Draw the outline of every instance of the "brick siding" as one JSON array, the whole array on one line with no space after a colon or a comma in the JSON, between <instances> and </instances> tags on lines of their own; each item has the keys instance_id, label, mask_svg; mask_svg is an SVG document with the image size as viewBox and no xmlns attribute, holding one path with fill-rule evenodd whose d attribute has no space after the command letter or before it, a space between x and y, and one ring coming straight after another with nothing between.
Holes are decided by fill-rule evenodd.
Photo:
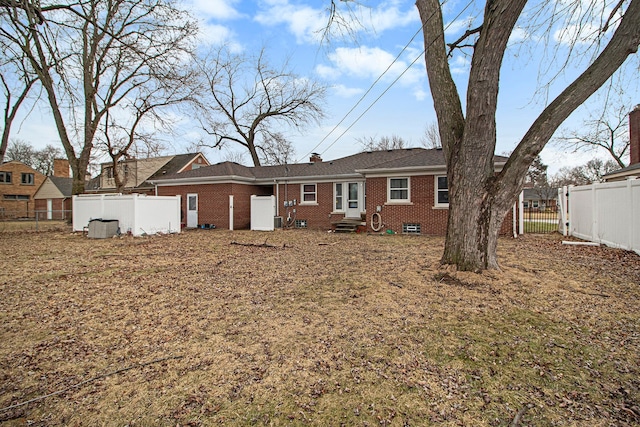
<instances>
[{"instance_id":1,"label":"brick siding","mask_svg":"<svg viewBox=\"0 0 640 427\"><path fill-rule=\"evenodd\" d=\"M34 217L35 204L33 197L40 186L44 181L46 177L39 172L20 162L15 161L11 161L0 165L0 171L11 172L12 176L11 183L0 183L0 216L7 218ZM22 173L30 173L34 175L34 184L21 184ZM6 197L19 196L28 196L29 200L18 200L4 198Z\"/></svg>"},{"instance_id":2,"label":"brick siding","mask_svg":"<svg viewBox=\"0 0 640 427\"><path fill-rule=\"evenodd\" d=\"M198 224L212 224L221 229L229 229L229 195L234 195L234 229L250 229L250 195L272 195L272 188L259 186L226 183L228 184L211 184L158 187L158 196L181 196L181 212L182 222L186 223L187 214L186 209L186 200L187 194L198 194Z\"/></svg>"},{"instance_id":3,"label":"brick siding","mask_svg":"<svg viewBox=\"0 0 640 427\"><path fill-rule=\"evenodd\" d=\"M61 199L60 197L56 199L52 199L52 219L56 220L67 219L71 218L72 202L72 198ZM35 210L39 212L38 219L42 220L47 219L47 199L35 199Z\"/></svg>"},{"instance_id":4,"label":"brick siding","mask_svg":"<svg viewBox=\"0 0 640 427\"><path fill-rule=\"evenodd\" d=\"M381 207L380 213L383 226L380 231L392 230L397 233L402 233L403 224L420 224L421 235L436 235L445 236L448 217L448 209L435 207L435 176L410 176L410 204L387 204L387 177L369 178L366 183L367 195L366 203L367 215L367 230L372 232L371 223L371 216L377 212L377 206ZM512 234L512 213L510 210L501 228L501 234Z\"/></svg>"},{"instance_id":5,"label":"brick siding","mask_svg":"<svg viewBox=\"0 0 640 427\"><path fill-rule=\"evenodd\" d=\"M307 204L301 203L301 199L302 195L301 190L302 184L279 184L279 214L286 220L289 214L294 217L293 209L295 209L295 220L306 220L306 227L311 229L330 230L335 222L339 221L344 217L344 213L332 213L334 201L333 202L334 190L333 183L316 183L316 204ZM288 208L284 207L284 201L293 201L295 198L297 205Z\"/></svg>"},{"instance_id":6,"label":"brick siding","mask_svg":"<svg viewBox=\"0 0 640 427\"><path fill-rule=\"evenodd\" d=\"M377 206L381 206L380 212L384 226L381 231L389 229L401 234L404 223L420 224L422 235L446 235L448 208L435 208L435 191L434 176L414 176L410 178L410 204L387 204L387 177L366 179L366 213L367 231L374 232L371 228L371 215L376 212ZM180 195L182 199L181 205L183 222L186 222L186 194L198 193L198 224L213 224L218 228L229 229L229 195L234 194L234 229L250 229L250 195L272 195L277 193L271 186L258 186L227 183L229 184L212 184L158 187L158 195ZM279 214L284 220L288 217L306 221L306 227L310 229L331 230L334 224L344 218L344 213L333 213L334 183L316 183L316 203L312 204L301 203L301 184L278 184L279 204L278 208ZM502 225L501 234L512 235L512 213L510 210ZM284 202L296 200L296 206L284 207Z\"/></svg>"},{"instance_id":7,"label":"brick siding","mask_svg":"<svg viewBox=\"0 0 640 427\"><path fill-rule=\"evenodd\" d=\"M640 163L640 104L629 114L629 123L630 145L630 161L629 165Z\"/></svg>"}]
</instances>

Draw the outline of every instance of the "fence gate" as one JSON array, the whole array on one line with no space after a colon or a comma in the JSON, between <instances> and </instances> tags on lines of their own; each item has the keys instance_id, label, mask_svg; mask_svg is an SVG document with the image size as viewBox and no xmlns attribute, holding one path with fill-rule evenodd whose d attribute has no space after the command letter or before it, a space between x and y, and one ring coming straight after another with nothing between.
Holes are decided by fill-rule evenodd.
<instances>
[{"instance_id":1,"label":"fence gate","mask_svg":"<svg viewBox=\"0 0 640 427\"><path fill-rule=\"evenodd\" d=\"M521 203L522 221L524 233L537 233L535 234L557 232L559 227L560 220L559 215L560 210L558 206L558 202L554 194L554 197L544 198L525 198Z\"/></svg>"}]
</instances>

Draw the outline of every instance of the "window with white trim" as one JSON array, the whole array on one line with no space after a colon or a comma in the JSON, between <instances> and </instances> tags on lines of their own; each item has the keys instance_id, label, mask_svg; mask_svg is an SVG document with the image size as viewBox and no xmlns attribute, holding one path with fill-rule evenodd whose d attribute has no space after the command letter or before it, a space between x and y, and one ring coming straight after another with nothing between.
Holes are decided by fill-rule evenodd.
<instances>
[{"instance_id":1,"label":"window with white trim","mask_svg":"<svg viewBox=\"0 0 640 427\"><path fill-rule=\"evenodd\" d=\"M410 182L409 178L388 178L388 202L410 202Z\"/></svg>"},{"instance_id":2,"label":"window with white trim","mask_svg":"<svg viewBox=\"0 0 640 427\"><path fill-rule=\"evenodd\" d=\"M301 203L305 203L312 204L317 202L317 195L316 193L317 189L316 184L303 184L301 187Z\"/></svg>"},{"instance_id":3,"label":"window with white trim","mask_svg":"<svg viewBox=\"0 0 640 427\"><path fill-rule=\"evenodd\" d=\"M343 183L335 183L334 192L335 196L334 201L334 211L343 211L344 209L343 198Z\"/></svg>"},{"instance_id":4,"label":"window with white trim","mask_svg":"<svg viewBox=\"0 0 640 427\"><path fill-rule=\"evenodd\" d=\"M435 205L443 207L449 205L449 198L448 181L447 176L436 176L436 201Z\"/></svg>"}]
</instances>

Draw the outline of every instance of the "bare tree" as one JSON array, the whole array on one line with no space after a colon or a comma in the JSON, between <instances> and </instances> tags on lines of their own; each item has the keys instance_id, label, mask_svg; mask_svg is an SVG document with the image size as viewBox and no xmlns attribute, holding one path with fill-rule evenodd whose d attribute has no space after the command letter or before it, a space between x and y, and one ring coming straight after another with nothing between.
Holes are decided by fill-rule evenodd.
<instances>
[{"instance_id":1,"label":"bare tree","mask_svg":"<svg viewBox=\"0 0 640 427\"><path fill-rule=\"evenodd\" d=\"M5 157L7 161L18 161L23 163L29 166L32 166L34 159L35 150L30 143L21 139L12 139L9 143L6 152Z\"/></svg>"},{"instance_id":2,"label":"bare tree","mask_svg":"<svg viewBox=\"0 0 640 427\"><path fill-rule=\"evenodd\" d=\"M54 160L61 158L63 154L61 148L48 144L42 149L35 151L34 156L32 167L47 176L53 175L54 171Z\"/></svg>"},{"instance_id":3,"label":"bare tree","mask_svg":"<svg viewBox=\"0 0 640 427\"><path fill-rule=\"evenodd\" d=\"M230 53L224 46L200 61L200 68L206 87L206 95L199 99L198 106L204 117L203 124L204 130L215 139L208 146L218 148L228 142L239 144L248 150L255 166L261 165L260 152L261 146L270 141L277 141L284 137L280 128L284 126L298 130L312 122L317 122L324 117L322 106L326 91L325 87L312 80L298 76L289 71L286 63L280 68L273 68L267 63L264 48L255 59Z\"/></svg>"},{"instance_id":4,"label":"bare tree","mask_svg":"<svg viewBox=\"0 0 640 427\"><path fill-rule=\"evenodd\" d=\"M12 139L8 146L5 157L9 160L17 160L29 166L47 176L53 174L54 159L62 157L62 153L61 149L52 145L48 145L44 148L39 150L34 149L32 145L28 142L20 139Z\"/></svg>"},{"instance_id":5,"label":"bare tree","mask_svg":"<svg viewBox=\"0 0 640 427\"><path fill-rule=\"evenodd\" d=\"M285 138L284 135L277 133L273 133L265 137L260 147L261 153L262 164L267 165L283 165L291 163L295 157L295 148L292 143Z\"/></svg>"},{"instance_id":6,"label":"bare tree","mask_svg":"<svg viewBox=\"0 0 640 427\"><path fill-rule=\"evenodd\" d=\"M123 159L137 155L142 152L148 157L150 153L157 153L161 149L156 135L161 128L170 133L172 123L161 112L170 109L188 101L193 101L195 88L188 83L194 76L188 69L184 71L168 69L164 70L153 70L145 84L132 94L130 98L122 101L116 118L110 112L106 113L97 136L96 148L107 154L112 164L113 178L117 192L123 192L127 180L119 164Z\"/></svg>"},{"instance_id":7,"label":"bare tree","mask_svg":"<svg viewBox=\"0 0 640 427\"><path fill-rule=\"evenodd\" d=\"M448 226L442 263L455 265L458 269L475 271L498 267L496 251L499 231L504 218L523 186L529 166L568 116L611 77L630 55L637 51L640 40L640 0L620 1L612 14L598 2L593 2L580 22L598 26L592 46L597 50L586 70L551 102L534 121L515 149L500 174L494 173L494 155L496 143L496 115L502 63L509 41L528 0L497 0L487 1L481 21L473 27L478 29L449 45L445 42L442 8L439 0L418 0L416 4L423 24L426 68L437 117L440 136L447 164L449 199ZM468 45L473 49L466 93L466 109L465 113L449 65L450 51ZM555 20L562 16L579 15L584 2L576 2L562 8L548 1L538 7L551 6L553 10L537 13ZM596 10L600 10L602 15L594 16ZM545 28L555 28L552 22ZM612 31L608 31L609 27L617 27Z\"/></svg>"},{"instance_id":8,"label":"bare tree","mask_svg":"<svg viewBox=\"0 0 640 427\"><path fill-rule=\"evenodd\" d=\"M407 148L408 145L406 141L399 136L395 135L389 136L384 136L377 139L374 137L362 137L357 139L357 141L362 147L363 151L378 151L385 150L400 149Z\"/></svg>"},{"instance_id":9,"label":"bare tree","mask_svg":"<svg viewBox=\"0 0 640 427\"><path fill-rule=\"evenodd\" d=\"M24 55L20 52L12 52L13 46L8 46L0 38L0 48L5 54L4 59L0 64L0 82L2 85L2 95L4 96L3 129L0 144L0 164L4 161L4 157L8 146L12 125L15 119L19 109L23 104L32 88L37 81L35 74L31 71Z\"/></svg>"},{"instance_id":10,"label":"bare tree","mask_svg":"<svg viewBox=\"0 0 640 427\"><path fill-rule=\"evenodd\" d=\"M440 136L438 128L438 123L434 121L428 124L425 128L424 134L421 139L421 144L426 148L430 149L439 148L443 148L440 140Z\"/></svg>"},{"instance_id":11,"label":"bare tree","mask_svg":"<svg viewBox=\"0 0 640 427\"><path fill-rule=\"evenodd\" d=\"M556 143L575 152L582 151L605 150L621 169L628 165L627 159L629 152L628 115L632 108L621 102L616 105L609 105L605 103L603 110L598 114L591 114L589 118L583 122L579 129L564 130L559 137L554 138Z\"/></svg>"},{"instance_id":12,"label":"bare tree","mask_svg":"<svg viewBox=\"0 0 640 427\"><path fill-rule=\"evenodd\" d=\"M59 136L73 172L73 194L83 193L86 173L90 161L96 133L106 114L147 84L152 69L160 64L164 66L182 66L185 51L189 51L196 28L186 13L178 9L169 0L151 0L143 2L136 0L79 0L62 6L42 0L38 5L17 6L11 0L4 5L7 12L1 17L0 36L8 43L19 48L29 61L45 91Z\"/></svg>"},{"instance_id":13,"label":"bare tree","mask_svg":"<svg viewBox=\"0 0 640 427\"><path fill-rule=\"evenodd\" d=\"M606 161L596 158L589 161L584 165L573 167L565 167L560 169L551 179L551 185L555 188L568 185L586 185L594 183L598 183L603 181L603 176L616 170L619 168L616 162L609 160Z\"/></svg>"}]
</instances>

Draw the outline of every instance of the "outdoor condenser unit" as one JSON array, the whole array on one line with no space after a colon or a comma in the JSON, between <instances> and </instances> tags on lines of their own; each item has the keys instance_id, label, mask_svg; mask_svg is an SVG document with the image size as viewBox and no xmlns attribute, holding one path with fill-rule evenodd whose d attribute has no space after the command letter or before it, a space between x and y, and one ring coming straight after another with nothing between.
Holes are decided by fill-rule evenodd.
<instances>
[{"instance_id":1,"label":"outdoor condenser unit","mask_svg":"<svg viewBox=\"0 0 640 427\"><path fill-rule=\"evenodd\" d=\"M274 228L282 228L283 226L283 219L281 216L277 216L275 217L274 218Z\"/></svg>"}]
</instances>

